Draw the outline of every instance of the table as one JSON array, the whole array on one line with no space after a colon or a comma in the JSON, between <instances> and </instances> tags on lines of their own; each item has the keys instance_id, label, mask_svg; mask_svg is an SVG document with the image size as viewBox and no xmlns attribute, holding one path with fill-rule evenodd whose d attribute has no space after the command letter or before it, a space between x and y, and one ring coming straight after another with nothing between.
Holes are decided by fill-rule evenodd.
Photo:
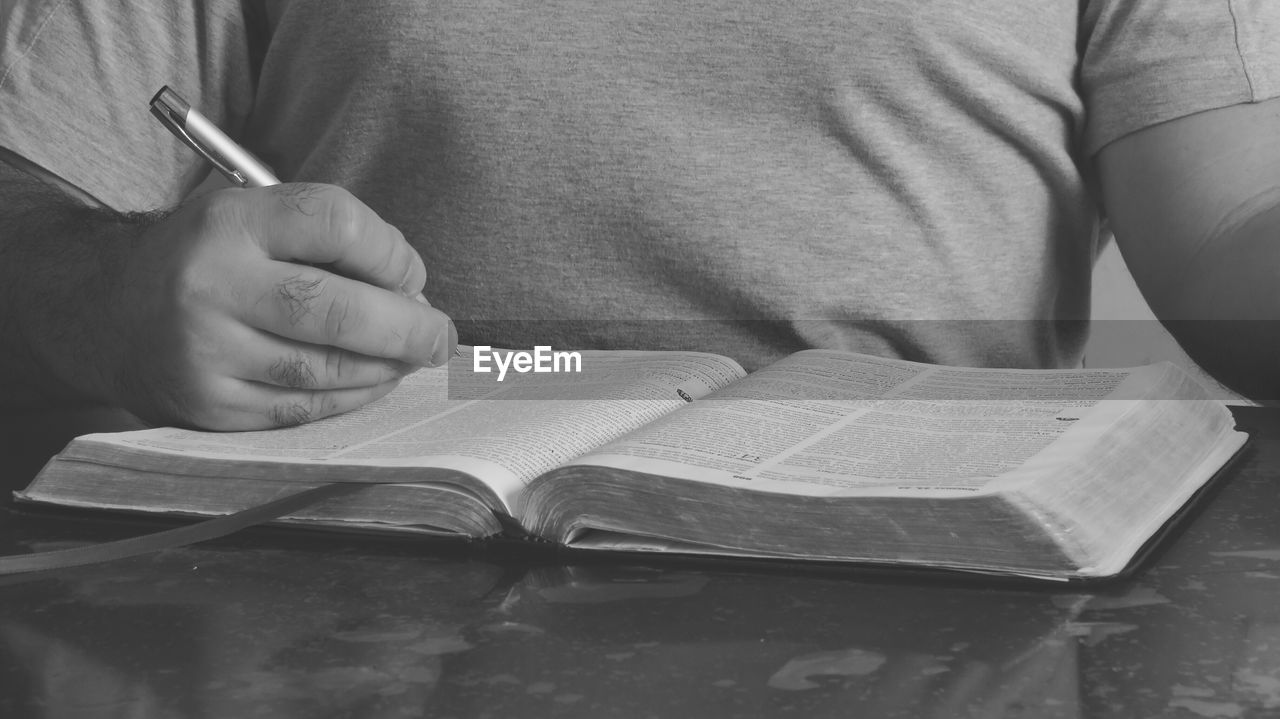
<instances>
[{"instance_id":1,"label":"table","mask_svg":"<svg viewBox=\"0 0 1280 719\"><path fill-rule=\"evenodd\" d=\"M732 565L559 565L551 562L439 547L417 541L384 541L259 528L218 542L93 567L0 579L0 717L501 717L795 716L810 717L1280 717L1280 411L1240 407L1236 419L1255 430L1256 441L1238 472L1136 578L1089 590L866 574L760 571ZM11 553L128 536L154 526L139 520L33 512L0 505L0 551ZM5 418L3 426L7 487L21 487L70 434L102 425L104 417L68 421L47 416Z\"/></svg>"}]
</instances>

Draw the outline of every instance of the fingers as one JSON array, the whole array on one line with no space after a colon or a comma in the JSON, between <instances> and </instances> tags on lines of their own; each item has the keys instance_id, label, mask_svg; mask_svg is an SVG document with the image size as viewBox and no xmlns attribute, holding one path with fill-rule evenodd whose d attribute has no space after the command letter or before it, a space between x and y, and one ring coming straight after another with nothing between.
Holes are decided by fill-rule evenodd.
<instances>
[{"instance_id":1,"label":"fingers","mask_svg":"<svg viewBox=\"0 0 1280 719\"><path fill-rule=\"evenodd\" d=\"M211 430L234 430L239 431L269 429L298 425L350 411L382 397L398 386L398 379L371 386L326 390L287 389L251 382L234 382L220 393L221 405L218 409L192 419L193 424Z\"/></svg>"},{"instance_id":2,"label":"fingers","mask_svg":"<svg viewBox=\"0 0 1280 719\"><path fill-rule=\"evenodd\" d=\"M327 345L370 357L390 359L419 366L438 366L446 363L454 350L451 323L446 315L424 303L319 269L282 262L271 262L257 268L257 275L242 277L244 293L258 292L256 299L239 307L238 319L249 325L284 338L315 345Z\"/></svg>"},{"instance_id":3,"label":"fingers","mask_svg":"<svg viewBox=\"0 0 1280 719\"><path fill-rule=\"evenodd\" d=\"M237 343L238 351L232 359L236 366L228 369L228 374L239 379L287 389L326 390L367 387L397 381L417 368L417 366L393 360L372 357L332 347L306 344L289 341L268 333L245 328L246 341Z\"/></svg>"},{"instance_id":4,"label":"fingers","mask_svg":"<svg viewBox=\"0 0 1280 719\"><path fill-rule=\"evenodd\" d=\"M223 319L201 325L194 333L202 340L190 355L201 359L183 371L171 364L162 371L133 377L134 394L142 395L147 388L168 387L173 390L134 410L141 416L159 424L175 424L213 430L252 430L294 425L349 411L386 394L417 367L392 360L369 357L331 347L301 344L241 325L228 325ZM212 343L210 337L222 338Z\"/></svg>"},{"instance_id":5,"label":"fingers","mask_svg":"<svg viewBox=\"0 0 1280 719\"><path fill-rule=\"evenodd\" d=\"M421 292L426 279L426 271L421 257L406 241L398 229L382 220L375 212L348 192L336 186L304 183L289 183L256 191L257 212L252 215L263 225L256 234L265 244L264 249L273 259L311 264L331 265L336 274L366 282L412 298Z\"/></svg>"}]
</instances>

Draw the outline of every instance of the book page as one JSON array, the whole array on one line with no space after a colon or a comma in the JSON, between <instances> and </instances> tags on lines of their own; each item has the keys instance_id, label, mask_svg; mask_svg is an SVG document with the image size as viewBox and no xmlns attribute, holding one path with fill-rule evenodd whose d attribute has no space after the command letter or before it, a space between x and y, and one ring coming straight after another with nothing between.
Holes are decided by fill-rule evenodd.
<instances>
[{"instance_id":1,"label":"book page","mask_svg":"<svg viewBox=\"0 0 1280 719\"><path fill-rule=\"evenodd\" d=\"M571 378L524 375L510 377L500 388L469 378L470 355L465 351L446 369L425 369L408 376L396 390L379 400L352 412L303 425L269 431L216 433L170 428L88 436L93 442L205 458L250 461L285 461L298 464L430 467L456 470L483 480L508 504L524 484L561 463L700 398L745 374L733 360L708 354L667 352L582 352L584 370Z\"/></svg>"},{"instance_id":2,"label":"book page","mask_svg":"<svg viewBox=\"0 0 1280 719\"><path fill-rule=\"evenodd\" d=\"M1153 533L1166 524L1244 444L1248 435L1235 429L1235 421L1221 400L1208 398L1171 401L1160 399L1100 403L1089 419L1106 424L1106 441L1099 443L1082 433L1071 432L1020 467L1017 480L1000 480L1001 489L1007 486L1014 501L1056 521L1047 523L1059 527L1057 538L1082 558L1080 573L1106 576L1120 571ZM1071 482L1035 480L1067 475Z\"/></svg>"},{"instance_id":3,"label":"book page","mask_svg":"<svg viewBox=\"0 0 1280 719\"><path fill-rule=\"evenodd\" d=\"M820 351L799 353L689 407L572 462L688 479L756 490L816 496L845 496L858 494L956 496L983 491L1070 432L1092 436L1106 428L1109 417L1090 419L1100 402L1124 402L1120 397L1140 396L1165 375L1159 367L1130 370L1031 371L948 368Z\"/></svg>"}]
</instances>

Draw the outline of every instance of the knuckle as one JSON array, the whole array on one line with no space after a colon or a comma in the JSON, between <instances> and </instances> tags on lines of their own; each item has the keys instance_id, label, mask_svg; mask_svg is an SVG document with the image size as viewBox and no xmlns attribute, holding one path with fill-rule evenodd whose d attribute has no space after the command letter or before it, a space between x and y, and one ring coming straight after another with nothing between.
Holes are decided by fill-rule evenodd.
<instances>
[{"instance_id":1,"label":"knuckle","mask_svg":"<svg viewBox=\"0 0 1280 719\"><path fill-rule=\"evenodd\" d=\"M207 270L193 263L186 263L179 266L176 271L172 272L163 286L161 301L181 314L188 314L212 303L216 292Z\"/></svg>"},{"instance_id":2,"label":"knuckle","mask_svg":"<svg viewBox=\"0 0 1280 719\"><path fill-rule=\"evenodd\" d=\"M344 412L351 408L340 405L338 398L334 393L324 393L315 395L315 418L327 417Z\"/></svg>"},{"instance_id":3,"label":"knuckle","mask_svg":"<svg viewBox=\"0 0 1280 719\"><path fill-rule=\"evenodd\" d=\"M325 354L325 376L335 383L341 383L345 378L345 374L348 369L347 352L336 349L329 349Z\"/></svg>"},{"instance_id":4,"label":"knuckle","mask_svg":"<svg viewBox=\"0 0 1280 719\"><path fill-rule=\"evenodd\" d=\"M326 204L326 210L325 221L330 234L341 241L343 245L356 241L361 238L365 229L366 217L363 206L355 197L346 191L335 187L332 196Z\"/></svg>"},{"instance_id":5,"label":"knuckle","mask_svg":"<svg viewBox=\"0 0 1280 719\"><path fill-rule=\"evenodd\" d=\"M306 423L312 419L312 410L309 402L295 401L286 401L271 406L266 413L266 418L273 427L283 427L294 426Z\"/></svg>"},{"instance_id":6,"label":"knuckle","mask_svg":"<svg viewBox=\"0 0 1280 719\"><path fill-rule=\"evenodd\" d=\"M275 287L275 298L281 306L290 324L298 325L313 313L313 306L326 289L326 278L321 274L297 274L281 280Z\"/></svg>"},{"instance_id":7,"label":"knuckle","mask_svg":"<svg viewBox=\"0 0 1280 719\"><path fill-rule=\"evenodd\" d=\"M325 336L332 340L346 336L360 325L361 314L357 303L347 296L340 295L332 298L328 304L324 316L323 324Z\"/></svg>"},{"instance_id":8,"label":"knuckle","mask_svg":"<svg viewBox=\"0 0 1280 719\"><path fill-rule=\"evenodd\" d=\"M276 212L287 215L301 215L309 217L316 215L318 207L324 202L325 186L313 183L287 183L270 187L267 191L276 201L274 208Z\"/></svg>"},{"instance_id":9,"label":"knuckle","mask_svg":"<svg viewBox=\"0 0 1280 719\"><path fill-rule=\"evenodd\" d=\"M133 281L129 286L119 288L120 295L136 299L147 293L157 293L152 299L170 307L185 309L201 306L225 294L225 283L218 280L225 275L226 268L237 261L226 250L226 231L202 221L192 223L187 217L179 217L174 222L156 230L159 234L153 245L154 249L147 258L128 268Z\"/></svg>"},{"instance_id":10,"label":"knuckle","mask_svg":"<svg viewBox=\"0 0 1280 719\"><path fill-rule=\"evenodd\" d=\"M297 353L292 356L278 359L268 368L268 376L273 384L295 389L310 389L317 386L317 379L306 356L301 353Z\"/></svg>"}]
</instances>

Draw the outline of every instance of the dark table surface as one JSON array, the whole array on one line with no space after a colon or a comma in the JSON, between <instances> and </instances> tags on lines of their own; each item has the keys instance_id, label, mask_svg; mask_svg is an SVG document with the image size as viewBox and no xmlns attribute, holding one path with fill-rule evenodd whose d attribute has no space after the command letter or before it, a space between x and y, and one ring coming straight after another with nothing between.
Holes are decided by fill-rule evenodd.
<instances>
[{"instance_id":1,"label":"dark table surface","mask_svg":"<svg viewBox=\"0 0 1280 719\"><path fill-rule=\"evenodd\" d=\"M262 528L212 543L74 570L0 578L0 717L517 717L521 716L1088 717L1280 717L1280 411L1241 409L1236 416L1257 438L1240 469L1134 578L1099 587L1045 587L848 572L823 574L724 566L559 565L542 558L496 556L418 542L376 540ZM125 537L157 526L144 521L78 514L37 512L0 503L0 552L19 553ZM5 484L18 489L72 433L112 425L109 414L12 416L3 420Z\"/></svg>"}]
</instances>

